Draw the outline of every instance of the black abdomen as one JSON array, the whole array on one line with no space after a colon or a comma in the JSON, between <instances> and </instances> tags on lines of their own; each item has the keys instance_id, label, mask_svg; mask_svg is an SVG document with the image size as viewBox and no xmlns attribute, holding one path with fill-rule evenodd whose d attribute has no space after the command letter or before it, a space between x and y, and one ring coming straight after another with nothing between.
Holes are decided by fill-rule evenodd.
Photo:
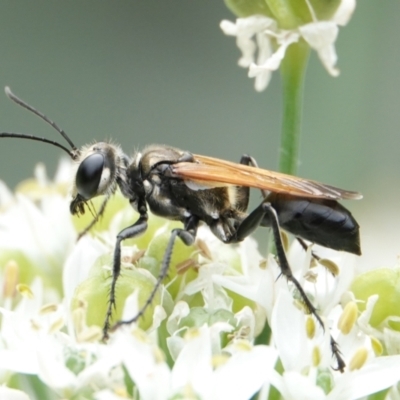
<instances>
[{"instance_id":1,"label":"black abdomen","mask_svg":"<svg viewBox=\"0 0 400 400\"><path fill-rule=\"evenodd\" d=\"M280 225L283 229L291 233L304 239L323 246L337 250L341 250L359 255L361 254L359 232L359 225L348 210L336 201L323 199L314 199L298 197L282 194L273 193L267 198L277 213ZM269 226L269 222L266 218L261 224L265 226Z\"/></svg>"}]
</instances>

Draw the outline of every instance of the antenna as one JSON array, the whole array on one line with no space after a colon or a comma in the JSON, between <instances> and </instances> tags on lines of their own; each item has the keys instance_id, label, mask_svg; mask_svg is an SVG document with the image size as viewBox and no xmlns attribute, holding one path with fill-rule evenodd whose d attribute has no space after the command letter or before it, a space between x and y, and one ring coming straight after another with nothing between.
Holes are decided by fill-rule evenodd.
<instances>
[{"instance_id":1,"label":"antenna","mask_svg":"<svg viewBox=\"0 0 400 400\"><path fill-rule=\"evenodd\" d=\"M0 138L15 138L28 139L42 142L46 143L51 144L62 149L63 150L68 153L68 154L72 159L76 159L77 157L77 153L73 150L71 150L62 145L55 141L40 137L37 137L33 135L22 134L18 133L14 133L2 132L4 133L0 133Z\"/></svg>"},{"instance_id":2,"label":"antenna","mask_svg":"<svg viewBox=\"0 0 400 400\"><path fill-rule=\"evenodd\" d=\"M5 92L8 97L17 104L30 111L52 126L55 130L61 134L71 147L72 151L67 150L71 157L74 158L74 154L78 152L78 150L71 140L64 131L58 125L43 114L13 94L10 88L7 85L5 88ZM36 140L52 144L65 150L67 149L56 142L42 138L36 137L31 135L15 134L7 134L9 136L5 136L6 134L4 134L0 137L15 137Z\"/></svg>"}]
</instances>

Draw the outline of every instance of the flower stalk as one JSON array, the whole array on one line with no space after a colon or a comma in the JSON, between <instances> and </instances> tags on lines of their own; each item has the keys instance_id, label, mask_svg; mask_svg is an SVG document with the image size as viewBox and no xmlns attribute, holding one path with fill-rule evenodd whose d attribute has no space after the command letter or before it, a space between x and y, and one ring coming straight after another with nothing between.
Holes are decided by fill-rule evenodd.
<instances>
[{"instance_id":1,"label":"flower stalk","mask_svg":"<svg viewBox=\"0 0 400 400\"><path fill-rule=\"evenodd\" d=\"M279 170L284 173L296 175L298 164L300 138L301 134L301 128L304 88L304 79L309 57L310 49L309 45L302 40L289 46L287 49L285 57L282 61L280 70L281 70L283 97L283 110L282 119L281 142L279 152Z\"/></svg>"}]
</instances>

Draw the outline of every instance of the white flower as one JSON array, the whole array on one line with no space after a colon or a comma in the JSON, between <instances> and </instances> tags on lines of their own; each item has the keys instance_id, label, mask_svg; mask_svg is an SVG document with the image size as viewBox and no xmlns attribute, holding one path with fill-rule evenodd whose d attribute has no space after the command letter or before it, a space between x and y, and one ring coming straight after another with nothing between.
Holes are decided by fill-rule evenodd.
<instances>
[{"instance_id":1,"label":"white flower","mask_svg":"<svg viewBox=\"0 0 400 400\"><path fill-rule=\"evenodd\" d=\"M249 77L255 77L255 89L260 92L267 87L271 77L272 72L278 69L288 47L302 39L306 41L311 48L316 51L323 65L331 76L336 76L340 73L336 67L337 57L334 45L338 34L338 26L347 24L355 8L355 0L343 0L330 21L318 21L310 5L310 11L313 16L313 22L288 30L279 28L277 21L271 18L263 16L252 16L245 18L240 18L234 23L225 20L221 22L220 26L224 33L236 37L238 47L242 52L242 56L239 61L239 65L245 68L249 67ZM255 56L258 50L257 61Z\"/></svg>"},{"instance_id":2,"label":"white flower","mask_svg":"<svg viewBox=\"0 0 400 400\"><path fill-rule=\"evenodd\" d=\"M166 400L174 396L187 398L196 397L206 400L218 400L224 398L236 400L246 400L259 390L273 370L276 360L276 353L273 348L266 346L253 346L248 342L231 346L228 350L231 355L214 354L213 349L213 342L217 332L221 329L217 324L210 327L204 326L198 329L193 329L185 335L183 346L171 370L167 366L158 348L145 336L138 331L132 335L128 335L121 331L116 336L112 344L116 352L123 354L123 361L132 379L137 386L142 400ZM242 373L247 370L252 372L249 374Z\"/></svg>"},{"instance_id":3,"label":"white flower","mask_svg":"<svg viewBox=\"0 0 400 400\"><path fill-rule=\"evenodd\" d=\"M23 392L19 390L14 389L3 386L0 386L0 399L3 400L30 400L29 396Z\"/></svg>"},{"instance_id":4,"label":"white flower","mask_svg":"<svg viewBox=\"0 0 400 400\"><path fill-rule=\"evenodd\" d=\"M274 336L274 340L284 371L282 375L272 374L271 383L281 394L285 400L294 400L309 399L313 400L334 399L357 399L379 391L395 384L399 380L400 372L400 355L375 358L371 349L367 360L363 365L359 365L353 370L351 357L347 357L348 352L353 357L359 346L368 341L366 336L355 326L354 330L352 347L344 346L339 337L338 341L348 364L344 373L332 370L333 363L328 339L329 329L325 329L324 333L318 325L315 336L311 338L306 335L305 323L307 316L293 304L293 298L287 293L281 292L275 307L272 322L272 329ZM331 390L327 395L319 385L320 379L330 381Z\"/></svg>"},{"instance_id":5,"label":"white flower","mask_svg":"<svg viewBox=\"0 0 400 400\"><path fill-rule=\"evenodd\" d=\"M18 304L9 294L1 309L0 346L0 378L5 385L11 374L29 374L38 377L37 384L63 398L79 397L116 400L133 397L143 400L183 398L247 400L259 391L258 399L266 399L273 386L284 399L355 399L394 385L400 375L400 356L376 357L371 336L375 332L368 323L376 300L370 298L365 312L357 319L357 310L351 324L337 324L341 317L352 300L346 292L354 275L354 270L348 257L334 258L336 277L320 261L311 271L311 246L306 252L295 242L289 251L288 257L293 273L317 308L325 325L325 331L296 304L296 293L281 275L279 265L271 254L266 262L258 252L256 242L250 238L237 245L225 245L212 235L206 226L199 229L197 245L189 248L178 242L174 256L182 257L172 265L170 272L175 275L161 290L163 302L156 307L146 332L139 329L140 322L113 331L107 344L100 343L101 326L87 326L89 302L80 301L71 310L71 302L75 291L91 274L110 267L107 263L114 246L114 238L125 218L125 208L112 219L107 231L84 237L70 250L66 248L59 253L58 265L63 266L63 300L49 304L46 277L34 279L30 286L18 285L17 295L22 297ZM35 192L35 199L44 209L36 207L28 189L17 206L13 196L0 184L0 193L4 192L3 213L0 217L3 231L13 232L14 219L5 218L13 208L28 210L29 221L34 223L27 237L28 245L20 248L29 261L33 258L45 260L47 254L39 245L46 239L34 237L53 223L54 213L48 210L55 197L51 184L39 169L35 185L39 182L47 193ZM117 287L134 271L139 270L150 279L152 289L156 279L144 266L157 269L158 258L162 258L171 227L156 221L147 233L147 241L123 246L122 251L123 269ZM333 369L336 365L331 353L330 334L337 340L348 367L343 375ZM254 341L267 317L272 330L272 341L266 345L255 345ZM139 310L137 290L126 299L122 317L128 319ZM27 400L26 394L3 387L0 394L18 400ZM15 285L14 269L11 265L4 273L4 287ZM399 343L397 339L385 333L381 338L394 349ZM314 251L332 260L338 253L313 247ZM97 312L106 295L91 304ZM282 374L275 370L278 358L283 368ZM144 263L138 265L133 261L138 253ZM328 391L320 384L321 380L329 380ZM138 249L140 243L149 251L143 255ZM51 252L58 248L48 239ZM76 237L74 232L66 238Z\"/></svg>"},{"instance_id":6,"label":"white flower","mask_svg":"<svg viewBox=\"0 0 400 400\"><path fill-rule=\"evenodd\" d=\"M43 165L38 165L35 170L35 179L27 181L20 185L16 195L11 195L1 183L0 188L0 193L2 201L2 209L0 215L0 240L2 252L9 250L12 254L16 252L23 253L24 257L30 261L32 270L36 268L51 279L59 276L62 266L62 262L73 247L76 239L76 234L69 211L69 200L66 194L65 182L66 176L71 169L71 163L64 160L59 163L55 182L49 182Z\"/></svg>"}]
</instances>

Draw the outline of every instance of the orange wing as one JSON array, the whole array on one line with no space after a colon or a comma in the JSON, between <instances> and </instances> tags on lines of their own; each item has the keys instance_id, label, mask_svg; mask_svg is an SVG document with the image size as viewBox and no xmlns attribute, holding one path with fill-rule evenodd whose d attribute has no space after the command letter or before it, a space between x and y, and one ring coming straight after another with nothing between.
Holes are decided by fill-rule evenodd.
<instances>
[{"instance_id":1,"label":"orange wing","mask_svg":"<svg viewBox=\"0 0 400 400\"><path fill-rule=\"evenodd\" d=\"M210 157L198 155L194 155L195 162L184 162L171 165L172 170L174 174L191 183L200 190L214 187L227 186L243 186L261 189L273 192L281 192L296 196L332 199L361 199L362 195L357 192L344 190L331 186L285 174L227 161Z\"/></svg>"}]
</instances>

